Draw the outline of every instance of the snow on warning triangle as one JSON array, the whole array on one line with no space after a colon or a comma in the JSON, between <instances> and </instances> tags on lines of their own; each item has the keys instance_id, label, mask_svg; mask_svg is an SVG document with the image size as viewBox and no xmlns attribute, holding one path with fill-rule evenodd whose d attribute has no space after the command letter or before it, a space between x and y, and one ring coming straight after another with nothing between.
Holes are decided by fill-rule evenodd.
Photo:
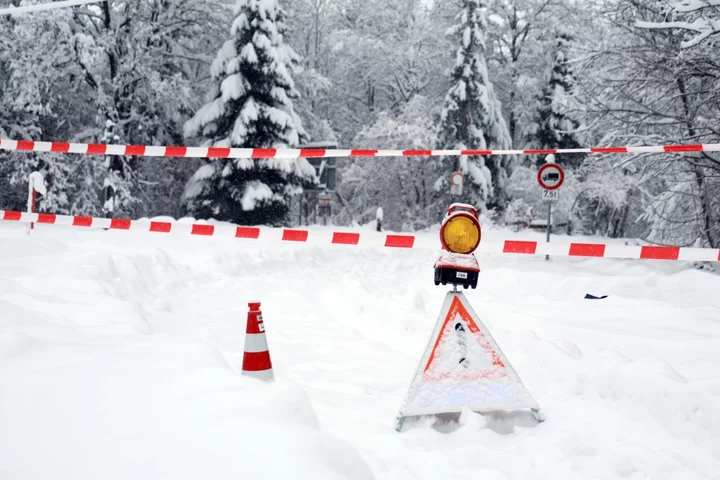
<instances>
[{"instance_id":1,"label":"snow on warning triangle","mask_svg":"<svg viewBox=\"0 0 720 480\"><path fill-rule=\"evenodd\" d=\"M434 330L412 382L400 413L400 417L462 412L463 406L479 412L527 408L535 410L539 407L485 326L473 310L462 293L448 292Z\"/></svg>"},{"instance_id":2,"label":"snow on warning triangle","mask_svg":"<svg viewBox=\"0 0 720 480\"><path fill-rule=\"evenodd\" d=\"M462 304L458 297L454 297L441 329L441 333L436 340L425 368L422 378L426 381L438 381L448 378L471 380L484 377L495 376L499 377L507 374L504 364L493 348Z\"/></svg>"}]
</instances>

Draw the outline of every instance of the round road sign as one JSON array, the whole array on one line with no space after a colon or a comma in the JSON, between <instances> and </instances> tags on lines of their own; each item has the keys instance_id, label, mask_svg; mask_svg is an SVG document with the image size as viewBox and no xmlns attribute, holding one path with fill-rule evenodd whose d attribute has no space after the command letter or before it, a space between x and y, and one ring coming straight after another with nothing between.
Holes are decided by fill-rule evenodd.
<instances>
[{"instance_id":1,"label":"round road sign","mask_svg":"<svg viewBox=\"0 0 720 480\"><path fill-rule=\"evenodd\" d=\"M452 185L457 186L461 186L463 185L465 181L465 177L464 176L461 172L457 171L453 173L452 172L450 179Z\"/></svg>"},{"instance_id":2,"label":"round road sign","mask_svg":"<svg viewBox=\"0 0 720 480\"><path fill-rule=\"evenodd\" d=\"M564 170L558 165L553 163L543 165L539 170L537 175L538 181L541 187L547 190L554 190L559 188L564 183Z\"/></svg>"}]
</instances>

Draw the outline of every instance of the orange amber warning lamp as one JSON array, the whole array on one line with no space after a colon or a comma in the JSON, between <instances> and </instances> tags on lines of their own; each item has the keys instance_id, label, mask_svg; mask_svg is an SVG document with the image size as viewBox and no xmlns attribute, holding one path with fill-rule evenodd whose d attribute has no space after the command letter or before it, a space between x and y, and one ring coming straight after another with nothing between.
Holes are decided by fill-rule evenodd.
<instances>
[{"instance_id":1,"label":"orange amber warning lamp","mask_svg":"<svg viewBox=\"0 0 720 480\"><path fill-rule=\"evenodd\" d=\"M473 253L478 247L481 239L481 229L476 208L467 204L455 203L450 206L440 228L440 239L442 244L443 252L436 262L434 267L435 271L434 278L435 285L459 285L466 289L470 287L476 289L478 276L480 269Z\"/></svg>"}]
</instances>

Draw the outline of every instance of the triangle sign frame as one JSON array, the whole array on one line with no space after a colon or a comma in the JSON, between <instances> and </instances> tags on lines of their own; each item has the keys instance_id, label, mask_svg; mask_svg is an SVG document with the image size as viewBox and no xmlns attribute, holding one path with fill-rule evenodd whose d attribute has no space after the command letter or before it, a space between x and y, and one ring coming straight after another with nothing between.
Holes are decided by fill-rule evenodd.
<instances>
[{"instance_id":1,"label":"triangle sign frame","mask_svg":"<svg viewBox=\"0 0 720 480\"><path fill-rule=\"evenodd\" d=\"M529 409L538 417L539 406L525 386L505 355L469 303L462 292L451 291L447 293L439 316L399 413L397 430L400 431L406 418L411 417L461 412L464 407L480 413L502 410Z\"/></svg>"}]
</instances>

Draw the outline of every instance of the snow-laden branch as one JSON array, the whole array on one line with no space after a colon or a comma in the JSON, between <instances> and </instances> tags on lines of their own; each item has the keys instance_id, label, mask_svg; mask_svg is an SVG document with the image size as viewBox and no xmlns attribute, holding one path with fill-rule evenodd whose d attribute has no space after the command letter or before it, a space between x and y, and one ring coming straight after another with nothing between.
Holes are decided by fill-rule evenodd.
<instances>
[{"instance_id":1,"label":"snow-laden branch","mask_svg":"<svg viewBox=\"0 0 720 480\"><path fill-rule=\"evenodd\" d=\"M673 5L673 10L679 13L685 13L703 10L703 9L711 7L716 7L720 6L720 0L680 0Z\"/></svg>"},{"instance_id":2,"label":"snow-laden branch","mask_svg":"<svg viewBox=\"0 0 720 480\"><path fill-rule=\"evenodd\" d=\"M691 21L654 22L636 21L636 27L646 29L679 29L697 33L691 39L681 43L682 49L687 49L698 45L712 35L720 34L720 18L715 9L720 6L720 0L680 0L672 4L671 11L677 14L699 14L698 17ZM705 12L706 9L712 9L712 12Z\"/></svg>"},{"instance_id":3,"label":"snow-laden branch","mask_svg":"<svg viewBox=\"0 0 720 480\"><path fill-rule=\"evenodd\" d=\"M689 40L681 43L681 48L686 49L696 46L709 37L716 34L720 34L720 18L715 20L711 20L699 18L692 22L668 22L660 23L639 21L635 23L638 28L651 29L682 29L690 31L697 32L696 36Z\"/></svg>"}]
</instances>

